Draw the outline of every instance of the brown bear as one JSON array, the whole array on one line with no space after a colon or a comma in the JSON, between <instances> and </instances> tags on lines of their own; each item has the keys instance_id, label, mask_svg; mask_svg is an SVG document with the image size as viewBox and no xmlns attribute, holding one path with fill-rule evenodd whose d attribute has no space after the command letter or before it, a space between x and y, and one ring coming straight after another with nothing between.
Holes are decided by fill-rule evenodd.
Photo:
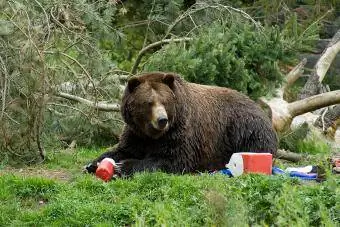
<instances>
[{"instance_id":1,"label":"brown bear","mask_svg":"<svg viewBox=\"0 0 340 227\"><path fill-rule=\"evenodd\" d=\"M121 112L126 125L120 139L117 149L103 154L87 166L87 172L95 172L97 165L102 159L109 157L121 164L121 174L127 176L140 171L152 171L157 170L172 173L183 173L216 170L224 168L234 152L269 152L274 154L277 149L277 137L270 120L257 104L244 95L234 90L220 87L202 85L186 82L177 75L170 73L152 72L133 77L129 80L122 99Z\"/></svg>"}]
</instances>

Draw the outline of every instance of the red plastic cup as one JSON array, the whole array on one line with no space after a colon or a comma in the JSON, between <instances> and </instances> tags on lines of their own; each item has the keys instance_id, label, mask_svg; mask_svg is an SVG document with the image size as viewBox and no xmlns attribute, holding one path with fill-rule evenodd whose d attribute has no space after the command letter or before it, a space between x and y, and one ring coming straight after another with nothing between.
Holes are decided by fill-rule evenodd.
<instances>
[{"instance_id":1,"label":"red plastic cup","mask_svg":"<svg viewBox=\"0 0 340 227\"><path fill-rule=\"evenodd\" d=\"M97 170L96 171L96 176L101 179L105 181L106 182L111 180L113 175L114 175L115 166L115 162L113 159L109 158L106 158L102 160L98 166Z\"/></svg>"}]
</instances>

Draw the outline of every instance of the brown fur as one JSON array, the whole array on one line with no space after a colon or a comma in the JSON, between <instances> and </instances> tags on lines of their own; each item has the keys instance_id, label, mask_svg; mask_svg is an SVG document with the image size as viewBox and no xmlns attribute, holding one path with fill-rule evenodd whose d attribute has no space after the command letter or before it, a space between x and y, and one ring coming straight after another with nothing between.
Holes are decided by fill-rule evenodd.
<instances>
[{"instance_id":1,"label":"brown fur","mask_svg":"<svg viewBox=\"0 0 340 227\"><path fill-rule=\"evenodd\" d=\"M93 166L105 157L111 157L117 162L122 162L122 174L129 175L135 172L147 170L149 171L158 170L175 173L215 170L223 168L234 152L266 152L275 153L277 149L277 139L270 120L262 110L254 102L244 95L232 89L188 83L175 74L161 73L155 72L146 74L130 79L122 101L122 115L127 124L121 137L117 150L105 153L93 162ZM155 130L149 123L152 118L151 110L154 101L163 104L169 119L169 127L162 131Z\"/></svg>"}]
</instances>

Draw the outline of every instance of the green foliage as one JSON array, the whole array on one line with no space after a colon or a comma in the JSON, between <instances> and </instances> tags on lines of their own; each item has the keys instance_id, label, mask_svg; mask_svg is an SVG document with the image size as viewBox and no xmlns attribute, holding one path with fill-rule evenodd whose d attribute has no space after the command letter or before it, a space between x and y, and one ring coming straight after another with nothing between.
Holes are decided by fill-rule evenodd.
<instances>
[{"instance_id":1,"label":"green foliage","mask_svg":"<svg viewBox=\"0 0 340 227\"><path fill-rule=\"evenodd\" d=\"M270 93L282 80L282 76L279 69L278 64L281 61L287 62L292 56L292 51L285 51L283 43L277 28L264 28L264 30L259 30L253 25L239 18L228 23L215 23L209 26L209 28L202 29L199 33L189 45L183 43L177 44L170 44L152 56L145 65L144 70L148 71L153 70L178 72L186 79L193 82L230 87L249 95L254 98Z\"/></svg>"},{"instance_id":2,"label":"green foliage","mask_svg":"<svg viewBox=\"0 0 340 227\"><path fill-rule=\"evenodd\" d=\"M166 0L130 0L125 2L119 8L119 12L114 24L122 35L118 43L108 39L103 42L103 47L109 51L111 55L111 59L116 62L120 69L129 71L131 69L135 55L147 44L160 40L166 31L169 24L170 24L183 12L183 0L168 1Z\"/></svg>"},{"instance_id":3,"label":"green foliage","mask_svg":"<svg viewBox=\"0 0 340 227\"><path fill-rule=\"evenodd\" d=\"M309 127L307 123L305 123L293 130L289 130L283 134L278 137L280 137L279 140L280 141L279 146L280 148L288 150L292 152L298 152L298 146L297 144L305 138L310 130L309 131Z\"/></svg>"},{"instance_id":4,"label":"green foliage","mask_svg":"<svg viewBox=\"0 0 340 227\"><path fill-rule=\"evenodd\" d=\"M315 133L310 133L312 134L308 136L303 140L298 141L297 144L298 150L296 151L300 153L319 154L326 153L330 153L331 148L329 144L324 140L320 139L320 135L316 135Z\"/></svg>"},{"instance_id":5,"label":"green foliage","mask_svg":"<svg viewBox=\"0 0 340 227\"><path fill-rule=\"evenodd\" d=\"M285 47L292 50L297 47L299 51L311 51L319 37L318 32L319 34L320 28L320 22L321 18L317 18L317 20L313 21L309 24L301 24L298 22L298 18L296 13L290 13L285 21L282 31L282 37L284 41Z\"/></svg>"},{"instance_id":6,"label":"green foliage","mask_svg":"<svg viewBox=\"0 0 340 227\"><path fill-rule=\"evenodd\" d=\"M79 176L72 182L53 182L39 178L23 178L11 175L4 175L0 180L1 195L6 204L0 204L0 225L33 225L37 226L56 225L94 225L98 226L112 225L119 226L123 225L156 226L168 225L173 226L209 226L213 225L224 226L271 225L280 225L284 224L316 226L327 224L335 226L338 220L339 194L336 185L340 180L336 178L332 178L321 184L301 184L301 181L280 177L272 177L257 175L249 175L237 178L228 178L222 175L175 176L162 173L146 173L136 175L132 180L118 180L105 183L91 176ZM38 205L39 201L44 201L43 204ZM9 188L18 188L13 191Z\"/></svg>"},{"instance_id":7,"label":"green foliage","mask_svg":"<svg viewBox=\"0 0 340 227\"><path fill-rule=\"evenodd\" d=\"M315 130L310 130L308 125L306 123L293 130L287 132L283 135L280 135L280 143L279 147L288 150L292 152L300 153L313 154L329 154L331 150L331 147L325 139L324 136Z\"/></svg>"},{"instance_id":8,"label":"green foliage","mask_svg":"<svg viewBox=\"0 0 340 227\"><path fill-rule=\"evenodd\" d=\"M230 1L221 0L199 1L194 6L192 1L159 1L151 0L118 2L103 0L96 1L88 0L63 1L51 0L28 1L24 0L1 1L0 7L0 154L3 158L0 165L11 160L29 162L38 160L38 151L43 152L43 145L50 149L68 145L75 140L79 146L106 146L116 142L123 125L119 113L102 113L76 102L54 97L56 93L61 91L97 102L105 101L118 103L121 96L121 83L120 74L129 74L121 70L130 71L137 54L146 45L166 38L187 36L195 38L192 43L170 44L151 57L144 70L169 70L180 73L188 80L200 83L213 84L235 88L255 98L264 94L269 94L283 80L277 65L287 63L297 51L308 49L315 36L319 23L326 17L322 17L330 6L339 8L337 2L318 1L314 6L312 1L295 2L234 0ZM255 23L243 12L249 13L251 17L266 24L266 29ZM228 7L229 4L237 8L246 7L244 12ZM306 11L308 15L314 15L304 20L302 13ZM307 6L295 8L303 4ZM316 23L311 22L318 19Z\"/></svg>"},{"instance_id":9,"label":"green foliage","mask_svg":"<svg viewBox=\"0 0 340 227\"><path fill-rule=\"evenodd\" d=\"M43 142L48 141L55 146L60 145L60 140L68 143L77 139L80 145L97 144L103 144L100 138L117 138L117 133L120 129L121 124L116 124L112 128L104 123L117 119L117 114L100 114L81 105L75 106L69 101L54 99L53 94L59 91L66 92L96 101L107 100L114 100L120 97L119 79L116 73L108 73L116 67L110 60L108 52L100 48L100 43L106 40L116 40L119 35L110 25L114 20L116 13L116 8L112 1L62 1L46 0L34 1L15 0L2 2L0 6L0 25L4 32L0 36L0 87L1 91L0 128L0 155L14 161L35 162L38 158L38 151L43 152Z\"/></svg>"},{"instance_id":10,"label":"green foliage","mask_svg":"<svg viewBox=\"0 0 340 227\"><path fill-rule=\"evenodd\" d=\"M302 181L282 176L245 175L235 178L229 178L220 174L175 175L160 173L144 173L136 174L132 179L120 179L106 183L90 175L83 174L79 171L86 161L104 151L93 149L78 149L74 151L59 151L51 152L46 163L27 168L20 172L16 169L2 170L0 180L0 226L25 226L29 225L40 226L85 226L119 226L126 225L149 226L232 226L283 225L324 226L335 226L339 222L340 194L338 186L340 182L339 176L328 174L325 182L319 183ZM52 174L59 173L66 172L69 177L61 177L57 180L52 179Z\"/></svg>"}]
</instances>

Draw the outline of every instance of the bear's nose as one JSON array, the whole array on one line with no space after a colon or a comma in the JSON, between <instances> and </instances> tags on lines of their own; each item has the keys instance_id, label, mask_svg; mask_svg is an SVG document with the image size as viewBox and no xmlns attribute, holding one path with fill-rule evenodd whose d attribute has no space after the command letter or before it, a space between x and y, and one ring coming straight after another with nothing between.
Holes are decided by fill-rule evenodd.
<instances>
[{"instance_id":1,"label":"bear's nose","mask_svg":"<svg viewBox=\"0 0 340 227\"><path fill-rule=\"evenodd\" d=\"M157 119L158 125L158 126L160 129L164 129L166 126L168 122L168 121L167 117L160 117Z\"/></svg>"}]
</instances>

